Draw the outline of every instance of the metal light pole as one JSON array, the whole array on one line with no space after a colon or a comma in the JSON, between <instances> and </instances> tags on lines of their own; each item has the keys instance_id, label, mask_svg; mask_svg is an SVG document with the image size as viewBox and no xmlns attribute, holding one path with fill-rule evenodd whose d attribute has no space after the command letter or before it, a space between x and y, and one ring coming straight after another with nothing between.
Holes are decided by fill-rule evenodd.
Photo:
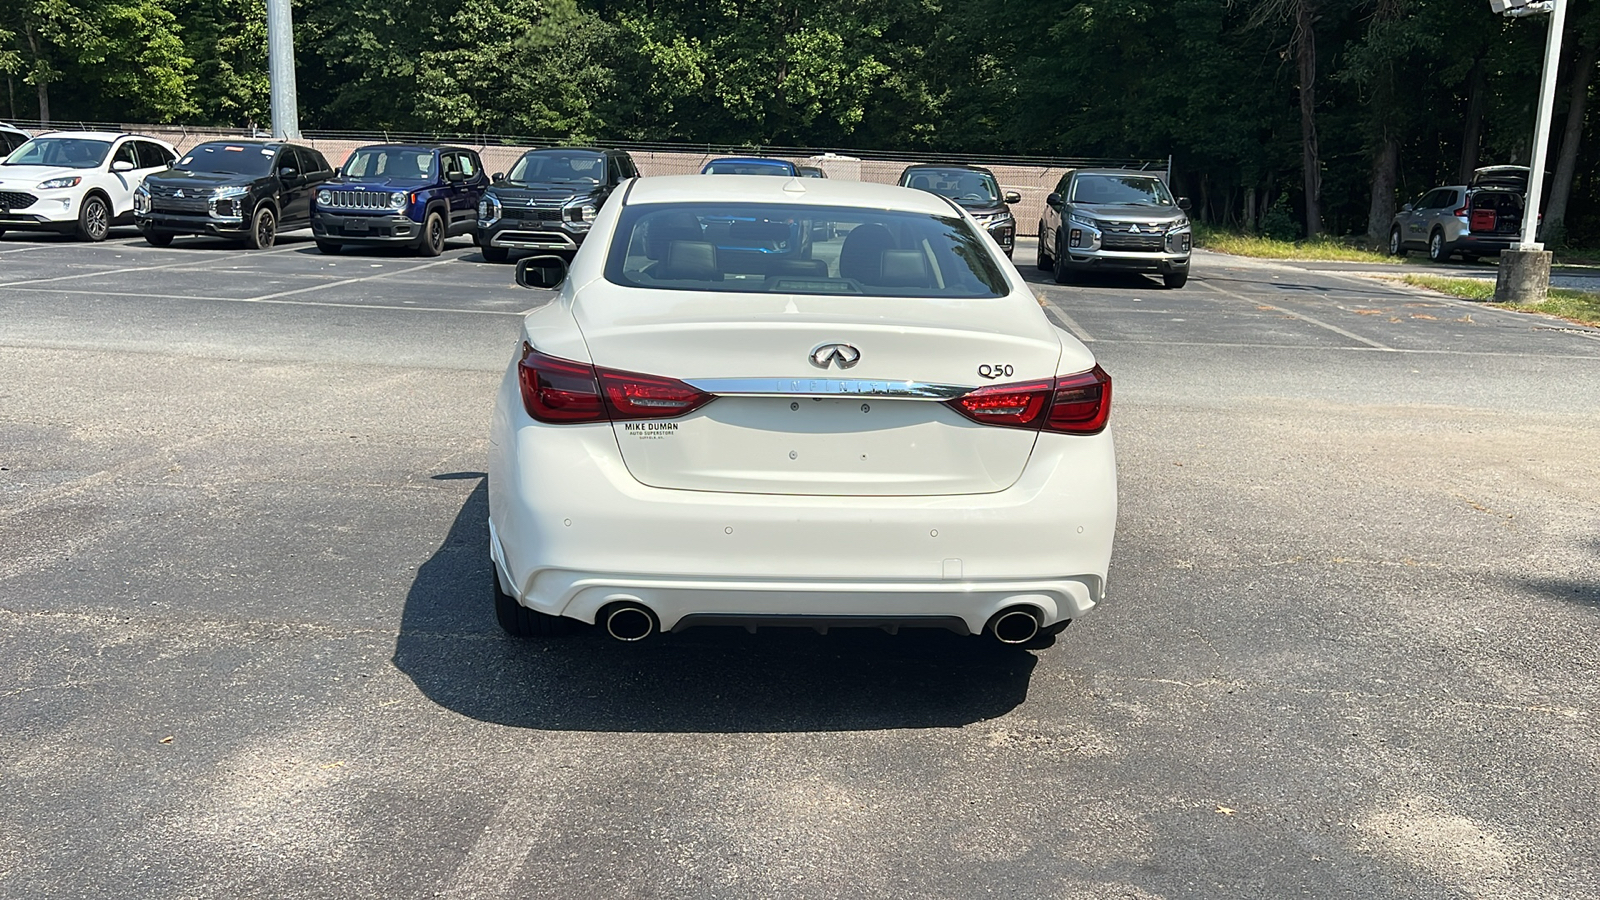
<instances>
[{"instance_id":1,"label":"metal light pole","mask_svg":"<svg viewBox=\"0 0 1600 900\"><path fill-rule=\"evenodd\" d=\"M1537 239L1547 148L1566 12L1569 0L1490 0L1491 10L1509 17L1549 14L1546 54L1544 59L1533 146L1520 239L1510 250L1502 253L1497 279L1495 298L1499 301L1526 304L1542 302L1548 295L1551 256Z\"/></svg>"},{"instance_id":2,"label":"metal light pole","mask_svg":"<svg viewBox=\"0 0 1600 900\"><path fill-rule=\"evenodd\" d=\"M300 135L298 120L293 41L293 30L290 0L265 0L267 11L271 121L273 137L281 139L298 139Z\"/></svg>"}]
</instances>

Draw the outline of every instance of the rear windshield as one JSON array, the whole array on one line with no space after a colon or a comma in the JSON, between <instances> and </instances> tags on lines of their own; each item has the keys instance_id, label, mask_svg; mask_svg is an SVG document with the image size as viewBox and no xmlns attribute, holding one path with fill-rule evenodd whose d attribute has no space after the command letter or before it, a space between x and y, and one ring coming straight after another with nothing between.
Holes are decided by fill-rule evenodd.
<instances>
[{"instance_id":1,"label":"rear windshield","mask_svg":"<svg viewBox=\"0 0 1600 900\"><path fill-rule=\"evenodd\" d=\"M256 176L269 174L276 150L258 144L217 142L199 145L188 152L172 167L179 170L206 173L251 175Z\"/></svg>"},{"instance_id":2,"label":"rear windshield","mask_svg":"<svg viewBox=\"0 0 1600 900\"><path fill-rule=\"evenodd\" d=\"M365 178L424 182L432 180L433 164L433 154L431 150L391 148L369 148L355 151L343 167L343 175L348 178Z\"/></svg>"},{"instance_id":3,"label":"rear windshield","mask_svg":"<svg viewBox=\"0 0 1600 900\"><path fill-rule=\"evenodd\" d=\"M623 211L608 255L606 279L623 286L676 290L950 298L994 298L1006 295L1010 287L977 233L960 217L858 208L726 203L633 205Z\"/></svg>"},{"instance_id":4,"label":"rear windshield","mask_svg":"<svg viewBox=\"0 0 1600 900\"><path fill-rule=\"evenodd\" d=\"M549 183L562 184L597 184L604 181L606 173L605 157L593 153L558 151L532 151L520 157L506 177L508 181L518 183L541 184Z\"/></svg>"},{"instance_id":5,"label":"rear windshield","mask_svg":"<svg viewBox=\"0 0 1600 900\"><path fill-rule=\"evenodd\" d=\"M904 183L908 187L934 192L954 200L964 206L976 208L994 206L1000 202L1000 191L994 178L991 174L965 169L918 168L910 171Z\"/></svg>"},{"instance_id":6,"label":"rear windshield","mask_svg":"<svg viewBox=\"0 0 1600 900\"><path fill-rule=\"evenodd\" d=\"M33 139L24 144L5 160L6 165L40 166L83 169L95 168L103 162L111 146L109 141L88 139L43 137Z\"/></svg>"}]
</instances>

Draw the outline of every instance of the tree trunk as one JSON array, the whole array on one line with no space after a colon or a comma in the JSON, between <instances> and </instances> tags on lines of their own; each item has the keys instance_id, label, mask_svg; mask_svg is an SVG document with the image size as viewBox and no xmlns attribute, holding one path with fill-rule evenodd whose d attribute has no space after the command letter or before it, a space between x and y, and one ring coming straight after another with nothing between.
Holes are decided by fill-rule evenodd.
<instances>
[{"instance_id":1,"label":"tree trunk","mask_svg":"<svg viewBox=\"0 0 1600 900\"><path fill-rule=\"evenodd\" d=\"M1565 214L1575 174L1579 146L1584 128L1587 97L1590 78L1600 54L1600 44L1582 47L1571 81L1569 106L1552 185L1545 211L1543 226L1544 240L1559 243L1563 240Z\"/></svg>"},{"instance_id":2,"label":"tree trunk","mask_svg":"<svg viewBox=\"0 0 1600 900\"><path fill-rule=\"evenodd\" d=\"M1367 236L1370 248L1377 249L1386 247L1395 212L1395 192L1398 174L1399 158L1399 142L1392 134L1385 133L1374 156Z\"/></svg>"},{"instance_id":3,"label":"tree trunk","mask_svg":"<svg viewBox=\"0 0 1600 900\"><path fill-rule=\"evenodd\" d=\"M1461 151L1457 183L1469 184L1473 172L1478 166L1487 93L1485 61L1480 57L1475 63L1470 74L1470 91Z\"/></svg>"},{"instance_id":4,"label":"tree trunk","mask_svg":"<svg viewBox=\"0 0 1600 900\"><path fill-rule=\"evenodd\" d=\"M36 90L38 101L38 118L41 124L47 125L50 120L48 86L48 80L44 75L45 68L32 28L25 24L23 30L30 52L34 60L35 77L37 77Z\"/></svg>"},{"instance_id":5,"label":"tree trunk","mask_svg":"<svg viewBox=\"0 0 1600 900\"><path fill-rule=\"evenodd\" d=\"M1256 229L1256 219L1257 189L1254 185L1245 189L1244 200L1244 211L1243 226L1245 231L1253 233Z\"/></svg>"},{"instance_id":6,"label":"tree trunk","mask_svg":"<svg viewBox=\"0 0 1600 900\"><path fill-rule=\"evenodd\" d=\"M1301 0L1296 6L1295 41L1299 73L1299 92L1302 139L1302 158L1305 199L1306 239L1315 239L1323 233L1319 196L1321 187L1320 158L1315 120L1316 47L1313 26L1315 18L1311 0Z\"/></svg>"}]
</instances>

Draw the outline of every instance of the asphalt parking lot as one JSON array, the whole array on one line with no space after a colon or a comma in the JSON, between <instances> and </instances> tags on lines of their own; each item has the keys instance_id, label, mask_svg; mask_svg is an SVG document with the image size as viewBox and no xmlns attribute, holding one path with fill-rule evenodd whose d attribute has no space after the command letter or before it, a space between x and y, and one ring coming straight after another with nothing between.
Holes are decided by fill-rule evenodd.
<instances>
[{"instance_id":1,"label":"asphalt parking lot","mask_svg":"<svg viewBox=\"0 0 1600 900\"><path fill-rule=\"evenodd\" d=\"M459 241L434 261L381 252L323 257L301 233L262 253L191 239L160 250L121 230L101 246L8 234L0 243L0 741L0 886L19 897L213 897L1576 898L1600 895L1592 825L1600 800L1600 650L1600 332L1340 273L1202 255L1183 291L1135 275L1057 287L1016 255L1056 320L1088 343L1114 378L1122 509L1108 603L1045 646L1021 651L943 634L698 630L631 647L586 634L536 643L504 638L491 613L483 471L491 393L511 352L518 314L543 300Z\"/></svg>"}]
</instances>

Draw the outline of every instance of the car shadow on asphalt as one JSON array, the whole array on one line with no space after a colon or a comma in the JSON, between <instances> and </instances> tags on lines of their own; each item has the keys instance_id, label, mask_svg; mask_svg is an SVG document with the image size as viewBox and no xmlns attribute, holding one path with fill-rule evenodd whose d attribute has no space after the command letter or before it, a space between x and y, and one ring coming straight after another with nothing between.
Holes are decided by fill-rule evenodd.
<instances>
[{"instance_id":1,"label":"car shadow on asphalt","mask_svg":"<svg viewBox=\"0 0 1600 900\"><path fill-rule=\"evenodd\" d=\"M406 598L393 661L428 698L448 709L480 721L525 728L617 732L794 732L956 727L1002 715L1024 702L1035 661L1033 653L980 638L912 628L895 635L868 629L833 630L824 635L809 630L701 628L630 644L615 642L588 625L557 639L518 640L505 635L495 622L487 548L487 487L481 480L461 508L438 550L419 569ZM456 473L438 479L483 478L479 473Z\"/></svg>"}]
</instances>

